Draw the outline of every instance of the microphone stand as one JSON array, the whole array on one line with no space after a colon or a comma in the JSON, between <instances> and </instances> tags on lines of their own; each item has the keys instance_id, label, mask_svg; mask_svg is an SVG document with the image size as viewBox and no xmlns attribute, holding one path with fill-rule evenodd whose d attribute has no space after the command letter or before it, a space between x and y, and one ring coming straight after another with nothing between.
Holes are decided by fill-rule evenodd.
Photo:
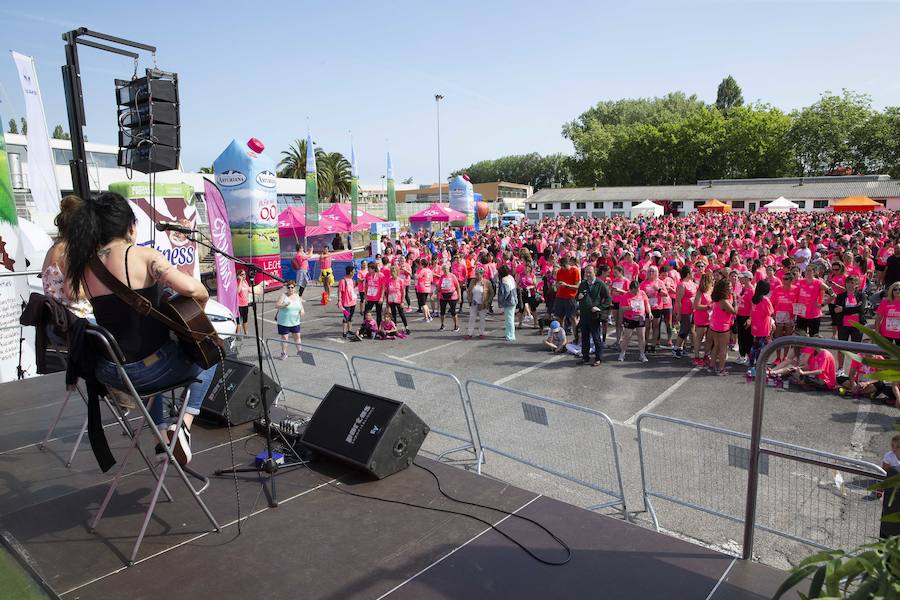
<instances>
[{"instance_id":1,"label":"microphone stand","mask_svg":"<svg viewBox=\"0 0 900 600\"><path fill-rule=\"evenodd\" d=\"M304 466L306 463L299 462L280 465L275 461L272 446L273 445L269 405L267 401L267 394L270 388L265 384L260 335L260 324L255 291L257 285L251 285L252 310L254 323L254 332L256 341L260 396L262 403L263 415L266 426L266 457L261 463L250 466L216 470L214 474L218 476L225 474L247 473L251 472L268 474L268 486L263 482L270 508L278 507L274 476L283 470ZM265 275L284 284L286 280L254 264L237 258L209 243L195 237L190 234L186 234L188 239L205 247L214 253L220 255L245 268L248 272L248 279L253 283L257 274ZM198 230L192 233L203 235ZM223 365L223 379L225 374Z\"/></svg>"}]
</instances>

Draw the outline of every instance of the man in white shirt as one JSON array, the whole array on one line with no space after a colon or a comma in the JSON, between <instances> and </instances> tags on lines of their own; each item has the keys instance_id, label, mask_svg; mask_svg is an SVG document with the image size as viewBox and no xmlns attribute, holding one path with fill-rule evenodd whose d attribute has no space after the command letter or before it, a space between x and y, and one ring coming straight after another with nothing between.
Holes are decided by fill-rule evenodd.
<instances>
[{"instance_id":1,"label":"man in white shirt","mask_svg":"<svg viewBox=\"0 0 900 600\"><path fill-rule=\"evenodd\" d=\"M805 239L801 239L799 243L799 248L794 251L793 256L801 272L804 273L809 263L812 256L812 251L808 248L808 244Z\"/></svg>"}]
</instances>

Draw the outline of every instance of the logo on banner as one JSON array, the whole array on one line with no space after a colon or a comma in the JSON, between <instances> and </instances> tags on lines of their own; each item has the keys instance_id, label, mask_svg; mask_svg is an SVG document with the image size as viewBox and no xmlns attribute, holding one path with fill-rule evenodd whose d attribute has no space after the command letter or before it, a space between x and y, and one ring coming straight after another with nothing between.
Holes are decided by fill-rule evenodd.
<instances>
[{"instance_id":1,"label":"logo on banner","mask_svg":"<svg viewBox=\"0 0 900 600\"><path fill-rule=\"evenodd\" d=\"M268 188L276 188L276 174L270 171L265 170L259 173L256 178L257 183L262 186Z\"/></svg>"},{"instance_id":2,"label":"logo on banner","mask_svg":"<svg viewBox=\"0 0 900 600\"><path fill-rule=\"evenodd\" d=\"M218 184L227 187L234 187L243 184L247 178L243 173L235 170L228 170L216 175L216 180Z\"/></svg>"}]
</instances>

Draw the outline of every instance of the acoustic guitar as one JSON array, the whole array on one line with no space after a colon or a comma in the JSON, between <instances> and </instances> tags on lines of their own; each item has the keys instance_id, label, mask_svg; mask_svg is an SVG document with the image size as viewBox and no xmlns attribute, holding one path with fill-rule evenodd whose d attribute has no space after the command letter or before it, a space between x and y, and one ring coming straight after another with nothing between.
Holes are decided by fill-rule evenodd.
<instances>
[{"instance_id":1,"label":"acoustic guitar","mask_svg":"<svg viewBox=\"0 0 900 600\"><path fill-rule=\"evenodd\" d=\"M150 316L164 324L179 339L181 347L190 358L203 369L207 369L219 363L224 355L224 342L219 336L199 302L190 297L175 295L162 301L157 309L151 302L130 288L110 273L96 254L92 259L90 265L92 271L115 295L141 315Z\"/></svg>"}]
</instances>

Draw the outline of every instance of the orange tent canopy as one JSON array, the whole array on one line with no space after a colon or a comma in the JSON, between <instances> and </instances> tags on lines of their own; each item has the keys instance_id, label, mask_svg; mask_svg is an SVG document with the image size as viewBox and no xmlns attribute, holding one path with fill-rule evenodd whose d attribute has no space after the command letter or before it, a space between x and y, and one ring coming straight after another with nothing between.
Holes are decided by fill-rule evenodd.
<instances>
[{"instance_id":1,"label":"orange tent canopy","mask_svg":"<svg viewBox=\"0 0 900 600\"><path fill-rule=\"evenodd\" d=\"M731 206L720 201L716 199L711 199L704 204L696 208L701 212L721 212L726 213L731 212L732 208Z\"/></svg>"},{"instance_id":2,"label":"orange tent canopy","mask_svg":"<svg viewBox=\"0 0 900 600\"><path fill-rule=\"evenodd\" d=\"M831 208L836 212L859 211L871 211L883 205L865 196L850 196L836 201L832 203Z\"/></svg>"}]
</instances>

